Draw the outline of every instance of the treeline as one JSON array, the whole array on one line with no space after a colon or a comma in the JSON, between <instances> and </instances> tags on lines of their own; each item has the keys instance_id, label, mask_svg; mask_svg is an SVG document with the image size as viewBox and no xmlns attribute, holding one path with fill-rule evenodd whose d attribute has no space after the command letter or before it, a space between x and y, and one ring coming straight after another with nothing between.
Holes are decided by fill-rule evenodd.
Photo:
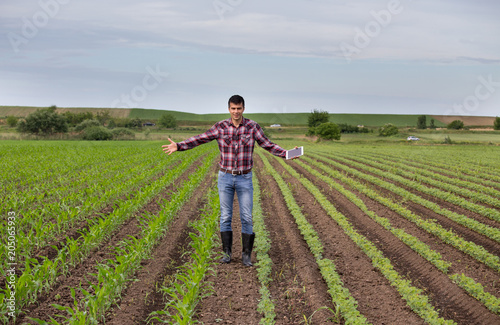
<instances>
[{"instance_id":1,"label":"treeline","mask_svg":"<svg viewBox=\"0 0 500 325\"><path fill-rule=\"evenodd\" d=\"M139 118L120 118L112 117L108 111L100 111L96 113L88 112L81 112L75 113L68 111L58 114L56 105L47 108L39 109L24 118L19 118L12 116L7 116L7 124L11 127L16 127L18 132L25 134L43 135L49 135L65 133L75 133L83 139L91 140L131 139L135 138L135 131L140 130L144 127L155 126L158 122L158 127L169 128L177 128L177 121L174 116L167 114L163 115L158 121L147 120L143 120Z\"/></svg>"}]
</instances>

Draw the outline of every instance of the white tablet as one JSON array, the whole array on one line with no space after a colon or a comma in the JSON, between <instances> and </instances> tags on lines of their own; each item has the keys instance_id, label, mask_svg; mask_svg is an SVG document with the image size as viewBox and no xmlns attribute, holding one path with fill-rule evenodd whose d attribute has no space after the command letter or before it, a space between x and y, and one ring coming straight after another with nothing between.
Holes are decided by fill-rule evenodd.
<instances>
[{"instance_id":1,"label":"white tablet","mask_svg":"<svg viewBox=\"0 0 500 325\"><path fill-rule=\"evenodd\" d=\"M291 159L303 155L303 147L297 147L299 148L288 150L286 152L286 159Z\"/></svg>"}]
</instances>

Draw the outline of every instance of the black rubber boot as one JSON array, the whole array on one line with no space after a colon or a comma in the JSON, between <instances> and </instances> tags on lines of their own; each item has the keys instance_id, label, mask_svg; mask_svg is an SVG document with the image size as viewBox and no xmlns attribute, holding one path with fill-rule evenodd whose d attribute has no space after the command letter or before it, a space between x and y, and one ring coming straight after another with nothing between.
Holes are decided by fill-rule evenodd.
<instances>
[{"instance_id":1,"label":"black rubber boot","mask_svg":"<svg viewBox=\"0 0 500 325\"><path fill-rule=\"evenodd\" d=\"M242 263L246 266L252 266L251 259L251 255L253 248L254 241L255 237L255 233L250 234L242 233L242 245L243 249L242 254Z\"/></svg>"},{"instance_id":2,"label":"black rubber boot","mask_svg":"<svg viewBox=\"0 0 500 325\"><path fill-rule=\"evenodd\" d=\"M225 232L221 232L221 238L223 249L224 256L223 257L220 261L220 262L225 263L230 263L231 259L232 248L233 232L231 231L227 231Z\"/></svg>"}]
</instances>

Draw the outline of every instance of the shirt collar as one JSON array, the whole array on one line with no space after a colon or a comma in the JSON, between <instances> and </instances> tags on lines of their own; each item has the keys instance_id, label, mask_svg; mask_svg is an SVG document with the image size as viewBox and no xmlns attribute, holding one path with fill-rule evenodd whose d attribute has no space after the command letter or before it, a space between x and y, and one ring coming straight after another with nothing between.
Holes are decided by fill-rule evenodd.
<instances>
[{"instance_id":1,"label":"shirt collar","mask_svg":"<svg viewBox=\"0 0 500 325\"><path fill-rule=\"evenodd\" d=\"M242 117L242 123L241 121L240 126L242 126L246 127L246 126L248 123L248 119L244 117ZM227 125L230 126L231 126L235 127L232 122L232 119L230 118L225 121L227 121Z\"/></svg>"}]
</instances>

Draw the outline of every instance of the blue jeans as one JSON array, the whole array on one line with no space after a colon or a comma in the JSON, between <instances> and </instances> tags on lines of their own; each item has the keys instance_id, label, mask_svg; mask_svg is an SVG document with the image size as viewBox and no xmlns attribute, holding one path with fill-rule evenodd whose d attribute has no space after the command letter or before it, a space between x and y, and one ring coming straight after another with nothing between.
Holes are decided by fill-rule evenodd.
<instances>
[{"instance_id":1,"label":"blue jeans","mask_svg":"<svg viewBox=\"0 0 500 325\"><path fill-rule=\"evenodd\" d=\"M221 215L220 218L220 232L232 231L232 221L234 194L237 193L240 210L240 216L242 228L242 233L251 234L253 233L253 223L252 219L253 201L253 191L252 172L241 175L233 175L219 171L218 176L218 190L219 194Z\"/></svg>"}]
</instances>

